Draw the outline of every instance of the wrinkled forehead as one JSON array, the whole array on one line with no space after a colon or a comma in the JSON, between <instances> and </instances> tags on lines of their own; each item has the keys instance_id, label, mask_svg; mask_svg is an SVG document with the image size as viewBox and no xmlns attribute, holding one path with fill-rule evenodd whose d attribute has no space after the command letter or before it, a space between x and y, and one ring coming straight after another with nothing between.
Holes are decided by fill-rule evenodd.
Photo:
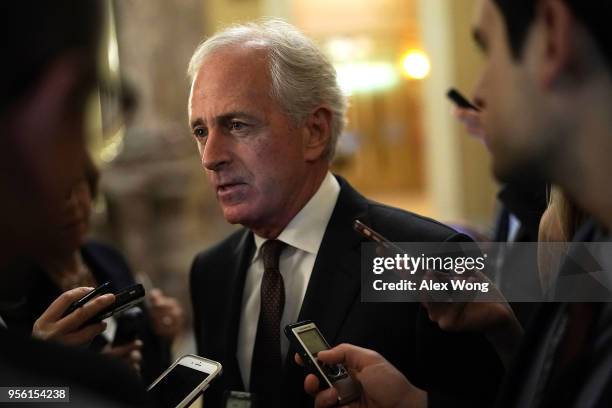
<instances>
[{"instance_id":1,"label":"wrinkled forehead","mask_svg":"<svg viewBox=\"0 0 612 408\"><path fill-rule=\"evenodd\" d=\"M270 83L269 60L267 51L258 47L240 45L238 46L228 46L214 51L203 59L197 72L193 79L192 86L192 90L213 90L222 87L227 89L266 84L269 88Z\"/></svg>"},{"instance_id":2,"label":"wrinkled forehead","mask_svg":"<svg viewBox=\"0 0 612 408\"><path fill-rule=\"evenodd\" d=\"M204 58L196 74L192 83L189 101L189 112L191 117L193 111L214 106L225 110L227 103L255 101L259 103L270 103L272 84L270 73L268 55L266 51L259 48L237 46L216 51Z\"/></svg>"}]
</instances>

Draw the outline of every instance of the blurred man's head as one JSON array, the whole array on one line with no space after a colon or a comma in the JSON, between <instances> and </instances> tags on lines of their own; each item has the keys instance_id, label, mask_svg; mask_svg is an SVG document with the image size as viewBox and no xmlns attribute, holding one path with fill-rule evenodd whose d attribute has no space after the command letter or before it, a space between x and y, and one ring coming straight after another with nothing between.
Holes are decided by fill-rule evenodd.
<instances>
[{"instance_id":1,"label":"blurred man's head","mask_svg":"<svg viewBox=\"0 0 612 408\"><path fill-rule=\"evenodd\" d=\"M0 264L11 261L11 257L35 252L49 243L47 231L76 178L83 172L85 106L96 80L96 60L100 21L100 8L97 0L80 0L28 1L2 2L0 32L5 40L2 48L3 64L0 80L0 189L0 235L3 257Z\"/></svg>"},{"instance_id":2,"label":"blurred man's head","mask_svg":"<svg viewBox=\"0 0 612 408\"><path fill-rule=\"evenodd\" d=\"M243 224L263 236L272 236L279 233L315 192L326 173L334 153L336 142L344 123L346 103L337 83L334 68L318 49L314 43L288 24L278 21L269 21L259 24L254 23L230 28L217 34L200 45L191 60L189 70L192 86L189 104L189 118L192 132L198 144L202 162L227 222Z\"/></svg>"},{"instance_id":3,"label":"blurred man's head","mask_svg":"<svg viewBox=\"0 0 612 408\"><path fill-rule=\"evenodd\" d=\"M563 184L571 181L588 161L588 150L595 146L586 129L603 110L610 108L612 85L610 71L612 33L608 22L610 3L597 0L481 0L474 29L475 39L485 54L485 65L475 92L476 101L484 106L483 125L489 137L495 175L502 180L533 178L543 178Z\"/></svg>"}]
</instances>

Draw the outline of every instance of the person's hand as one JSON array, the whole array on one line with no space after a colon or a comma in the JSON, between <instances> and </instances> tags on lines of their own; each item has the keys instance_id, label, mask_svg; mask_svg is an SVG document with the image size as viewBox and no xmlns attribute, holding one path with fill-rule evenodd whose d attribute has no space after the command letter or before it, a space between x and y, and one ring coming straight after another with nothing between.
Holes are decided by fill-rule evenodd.
<instances>
[{"instance_id":1,"label":"person's hand","mask_svg":"<svg viewBox=\"0 0 612 408\"><path fill-rule=\"evenodd\" d=\"M330 365L337 364L342 364L350 371L353 378L360 382L362 389L361 398L347 405L351 408L385 408L404 407L425 408L427 404L427 394L413 385L391 364L377 352L348 344L342 344L326 351L322 351L317 354L317 360ZM305 391L315 398L315 408L336 407L338 395L334 387L321 390L318 378L310 373L305 379L304 384ZM301 358L296 354L295 358L298 364L302 364Z\"/></svg>"},{"instance_id":2,"label":"person's hand","mask_svg":"<svg viewBox=\"0 0 612 408\"><path fill-rule=\"evenodd\" d=\"M487 284L488 290L486 294L486 299L491 301L452 301L452 293L445 298L437 293L439 298L437 302L432 293L428 297L423 299L422 304L428 312L429 319L438 324L444 331L471 331L487 333L516 320L514 313L501 292L495 286L482 272L477 271L468 276L459 278L467 282ZM438 282L449 283L451 278L445 273L428 271L423 279Z\"/></svg>"},{"instance_id":3,"label":"person's hand","mask_svg":"<svg viewBox=\"0 0 612 408\"><path fill-rule=\"evenodd\" d=\"M142 355L141 351L143 344L142 340L137 339L129 343L113 347L109 344L101 351L104 355L120 359L133 369L140 374Z\"/></svg>"},{"instance_id":4,"label":"person's hand","mask_svg":"<svg viewBox=\"0 0 612 408\"><path fill-rule=\"evenodd\" d=\"M35 322L32 331L32 336L44 340L53 340L67 345L76 346L87 344L97 335L101 333L106 327L106 323L102 322L91 324L83 327L84 323L103 309L114 303L116 297L112 294L104 294L87 303L62 319L62 315L71 304L84 296L94 288L87 287L80 287L65 292L56 299Z\"/></svg>"},{"instance_id":5,"label":"person's hand","mask_svg":"<svg viewBox=\"0 0 612 408\"><path fill-rule=\"evenodd\" d=\"M150 304L150 312L154 330L157 335L167 338L171 340L179 333L182 328L184 320L184 313L182 308L175 298L164 295L160 289L152 289L149 296Z\"/></svg>"},{"instance_id":6,"label":"person's hand","mask_svg":"<svg viewBox=\"0 0 612 408\"><path fill-rule=\"evenodd\" d=\"M466 280L473 282L488 282L488 289L487 298L497 301L476 302L426 301L420 302L427 311L430 320L436 323L443 330L457 332L479 332L484 334L493 345L506 366L512 357L522 339L523 329L512 309L502 294L486 276L480 272L476 272ZM441 274L435 274L435 280L446 279ZM433 273L429 272L426 276L433 277Z\"/></svg>"}]
</instances>

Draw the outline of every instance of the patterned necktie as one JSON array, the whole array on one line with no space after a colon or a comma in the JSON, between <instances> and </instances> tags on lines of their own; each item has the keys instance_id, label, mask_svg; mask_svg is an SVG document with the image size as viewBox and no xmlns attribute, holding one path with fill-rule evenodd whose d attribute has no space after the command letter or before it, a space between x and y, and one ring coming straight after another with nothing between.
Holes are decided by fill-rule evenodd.
<instances>
[{"instance_id":1,"label":"patterned necktie","mask_svg":"<svg viewBox=\"0 0 612 408\"><path fill-rule=\"evenodd\" d=\"M252 359L250 382L250 390L257 394L262 407L275 406L281 393L282 371L281 340L281 330L280 325L285 302L285 296L283 280L279 270L279 262L280 254L285 246L283 242L276 240L267 240L261 248L264 267L264 272L261 284L261 305L256 337Z\"/></svg>"}]
</instances>

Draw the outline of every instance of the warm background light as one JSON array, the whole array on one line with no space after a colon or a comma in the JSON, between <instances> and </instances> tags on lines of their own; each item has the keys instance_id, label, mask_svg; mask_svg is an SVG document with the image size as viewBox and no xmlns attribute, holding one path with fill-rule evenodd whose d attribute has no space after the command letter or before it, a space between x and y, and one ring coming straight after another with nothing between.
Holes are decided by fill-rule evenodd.
<instances>
[{"instance_id":1,"label":"warm background light","mask_svg":"<svg viewBox=\"0 0 612 408\"><path fill-rule=\"evenodd\" d=\"M384 62L361 62L359 63L354 63L336 64L337 79L341 89L345 94L350 95L357 92L371 92L383 90L391 88L398 82L397 74L393 64Z\"/></svg>"},{"instance_id":2,"label":"warm background light","mask_svg":"<svg viewBox=\"0 0 612 408\"><path fill-rule=\"evenodd\" d=\"M430 72L431 66L428 56L422 51L418 50L409 50L402 59L402 66L404 74L409 78L414 79L423 79L428 76Z\"/></svg>"}]
</instances>

